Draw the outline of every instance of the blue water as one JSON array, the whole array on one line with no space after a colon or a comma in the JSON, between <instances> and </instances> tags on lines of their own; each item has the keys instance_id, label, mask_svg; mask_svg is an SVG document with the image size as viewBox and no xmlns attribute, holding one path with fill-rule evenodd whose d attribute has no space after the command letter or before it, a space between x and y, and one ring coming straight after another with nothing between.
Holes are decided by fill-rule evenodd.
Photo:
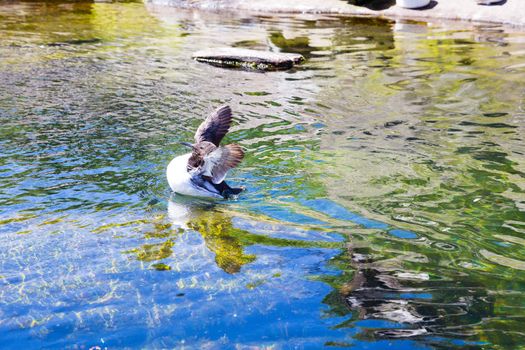
<instances>
[{"instance_id":1,"label":"blue water","mask_svg":"<svg viewBox=\"0 0 525 350\"><path fill-rule=\"evenodd\" d=\"M519 29L477 24L438 25L322 15L265 15L183 11L136 3L9 2L0 4L0 245L0 344L2 349L334 349L515 349L525 344L523 301L525 289L524 117L524 34ZM178 142L189 141L207 112L226 102L234 110L234 126L225 141L242 144L247 156L227 181L248 188L237 200L213 202L171 194L164 175L167 162L186 151ZM220 69L190 60L194 50L219 45L302 53L307 62L291 71L265 73Z\"/></svg>"}]
</instances>

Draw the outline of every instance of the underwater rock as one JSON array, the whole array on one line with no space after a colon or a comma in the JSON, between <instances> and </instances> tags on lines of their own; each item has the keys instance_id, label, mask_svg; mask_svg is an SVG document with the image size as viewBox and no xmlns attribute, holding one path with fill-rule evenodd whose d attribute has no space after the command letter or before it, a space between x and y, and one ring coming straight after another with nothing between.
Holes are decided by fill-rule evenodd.
<instances>
[{"instance_id":1,"label":"underwater rock","mask_svg":"<svg viewBox=\"0 0 525 350\"><path fill-rule=\"evenodd\" d=\"M300 54L286 53L280 53L247 49L226 47L224 48L217 48L202 50L194 53L192 57L198 61L221 67L236 68L245 68L259 70L284 70L292 68L296 64L298 64L304 61L304 57Z\"/></svg>"}]
</instances>

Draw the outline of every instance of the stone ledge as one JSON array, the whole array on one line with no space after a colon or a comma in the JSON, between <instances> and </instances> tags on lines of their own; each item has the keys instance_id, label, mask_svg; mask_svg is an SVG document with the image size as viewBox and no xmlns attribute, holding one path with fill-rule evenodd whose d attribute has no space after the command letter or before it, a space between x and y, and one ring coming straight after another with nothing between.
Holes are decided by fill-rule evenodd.
<instances>
[{"instance_id":1,"label":"stone ledge","mask_svg":"<svg viewBox=\"0 0 525 350\"><path fill-rule=\"evenodd\" d=\"M436 19L499 23L517 26L525 26L525 0L504 0L494 5L478 5L475 0L433 0L428 8L416 10L405 9L395 5L382 10L374 10L361 6L352 5L342 0L287 0L283 1L267 0L149 0L150 3L157 5L166 5L176 7L215 10L239 10L263 12L292 13L316 13L379 16L391 18L430 20Z\"/></svg>"}]
</instances>

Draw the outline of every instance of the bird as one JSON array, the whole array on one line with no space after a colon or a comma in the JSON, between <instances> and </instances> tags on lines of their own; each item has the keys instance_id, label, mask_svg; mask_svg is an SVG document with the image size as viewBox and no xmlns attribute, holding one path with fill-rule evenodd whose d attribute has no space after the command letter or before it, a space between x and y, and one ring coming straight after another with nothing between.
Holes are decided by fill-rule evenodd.
<instances>
[{"instance_id":1,"label":"bird","mask_svg":"<svg viewBox=\"0 0 525 350\"><path fill-rule=\"evenodd\" d=\"M174 158L169 163L166 170L166 174L169 185L173 192L184 195L213 198L222 198L227 199L237 195L242 192L244 188L232 188L224 181L229 170L238 166L244 157L244 152L240 145L234 144L220 145L221 141L228 132L232 122L232 111L228 104L217 108L199 125L194 137L194 143L184 142L178 143L191 148L191 152Z\"/></svg>"}]
</instances>

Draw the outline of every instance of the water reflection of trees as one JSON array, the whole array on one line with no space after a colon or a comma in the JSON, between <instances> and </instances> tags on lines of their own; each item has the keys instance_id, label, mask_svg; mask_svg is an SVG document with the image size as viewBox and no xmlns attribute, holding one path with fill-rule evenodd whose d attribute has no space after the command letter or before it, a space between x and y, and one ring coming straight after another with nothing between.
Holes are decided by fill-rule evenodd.
<instances>
[{"instance_id":1,"label":"water reflection of trees","mask_svg":"<svg viewBox=\"0 0 525 350\"><path fill-rule=\"evenodd\" d=\"M342 172L350 169L357 172L351 179L357 179L343 195L337 180L326 179L332 198L349 206L357 206L382 215L389 224L412 229L420 235L416 240L397 239L388 235L353 235L352 240L352 265L357 273L340 291L352 311L350 320L339 326L352 327L361 320L388 321L373 323L359 337L371 339L378 337L412 339L437 347L479 348L484 344L512 348L523 342L523 333L518 330L525 316L516 296L522 295L525 285L522 272L525 268L524 242L520 237L525 221L522 198L525 187L522 155L517 154L522 127L513 123L512 113L521 115L514 102L519 99L515 89L517 75L504 73L505 63L494 59L500 54L491 41L480 44L467 38L435 38L429 29L419 27L413 32L405 27L403 32L395 35L397 49L384 53L391 57L387 64L375 67L366 76L367 81L359 95L386 101L390 109L387 113L380 104L375 105L376 121L360 124L360 120L348 120L348 124L356 124L355 131L341 128L341 136L330 134L320 147L335 151L327 159ZM328 88L321 92L321 101L341 99L340 92ZM345 148L351 149L352 157L338 151ZM384 121L400 120L395 127ZM509 65L514 61L509 58L504 60ZM499 79L492 72L501 72Z\"/></svg>"},{"instance_id":2,"label":"water reflection of trees","mask_svg":"<svg viewBox=\"0 0 525 350\"><path fill-rule=\"evenodd\" d=\"M435 347L479 348L483 343L514 347L524 341L518 327L525 317L514 297L497 291L505 290L521 295L525 285L516 273L524 267L523 242L516 236L525 221L518 198L523 191L523 176L516 152L519 129L509 121L513 118L500 110L513 110L516 93L504 96L497 92L512 91L515 77L510 76L494 81L489 71L470 79L467 74L474 68L479 73L495 64L485 57L494 53L491 39L485 48L466 38L427 39L425 26L410 23L413 28L404 27L402 35L394 34L395 45L381 47L389 60L380 64L369 56L355 59L376 68L365 77L376 81L365 85L352 81L364 91L342 89L346 84L343 74L337 74L338 87L321 89L319 101L341 101L345 94L354 93L361 96L379 96L388 101L403 101L414 107L402 107L408 112L395 128L386 123L367 136L358 135L370 122L347 120L358 125L356 132L348 132L336 118L333 129L341 130L340 135L326 134L326 162L342 171L364 169L363 180L375 179L375 184L370 182L343 190L339 182L345 175L335 178L325 178L328 189L335 200L354 207L358 193L360 206L391 217L390 224L413 228L426 236L414 241L396 240L386 235L353 235L351 249L352 259L340 257L355 270L353 277L343 276L326 280L335 288L323 301L331 307L330 316L351 316L336 327L352 328L362 324L365 330L356 337L363 340L386 339L411 339ZM295 42L273 32L270 39L288 51ZM342 44L331 49L344 52L346 42L352 44L352 38L334 36L332 42ZM307 52L308 35L298 36L298 52ZM402 175L404 170L393 163L411 163L415 171ZM390 191L376 196L366 192L378 185ZM414 90L433 98L419 101L410 97ZM355 150L350 157L343 151L345 147ZM396 109L392 107L391 119L397 117ZM404 80L388 85L398 76ZM404 61L406 73L397 65ZM341 306L341 298L346 301L348 309ZM361 137L365 141L353 146ZM414 150L406 155L402 149ZM511 309L513 318L507 318ZM401 142L393 141L396 135ZM372 170L377 167L376 177Z\"/></svg>"},{"instance_id":3,"label":"water reflection of trees","mask_svg":"<svg viewBox=\"0 0 525 350\"><path fill-rule=\"evenodd\" d=\"M254 261L256 257L252 254L246 254L245 250L249 245L260 244L277 247L328 248L340 248L340 243L321 241L307 241L273 237L269 235L256 234L244 229L237 228L232 221L236 217L244 217L250 220L254 225L275 222L266 217L226 210L212 203L201 202L197 200L190 201L183 199L170 200L167 218L161 216L151 223L153 230L149 230L144 233L144 239L167 239L156 243L145 243L140 247L127 252L134 255L137 259L146 262L159 262L175 253L172 248L185 230L191 230L199 233L203 239L207 248L214 254L217 266L228 273L236 273L240 271L242 266Z\"/></svg>"},{"instance_id":4,"label":"water reflection of trees","mask_svg":"<svg viewBox=\"0 0 525 350\"><path fill-rule=\"evenodd\" d=\"M392 31L392 22L388 20L354 17L333 18L321 19L314 21L304 21L305 27L310 30L300 30L296 32L289 29L273 28L269 30L268 41L270 47L276 48L280 51L301 54L307 58L324 55L328 52L335 54L341 54L353 52L384 50L394 49L394 39ZM327 35L326 30L331 33Z\"/></svg>"}]
</instances>

